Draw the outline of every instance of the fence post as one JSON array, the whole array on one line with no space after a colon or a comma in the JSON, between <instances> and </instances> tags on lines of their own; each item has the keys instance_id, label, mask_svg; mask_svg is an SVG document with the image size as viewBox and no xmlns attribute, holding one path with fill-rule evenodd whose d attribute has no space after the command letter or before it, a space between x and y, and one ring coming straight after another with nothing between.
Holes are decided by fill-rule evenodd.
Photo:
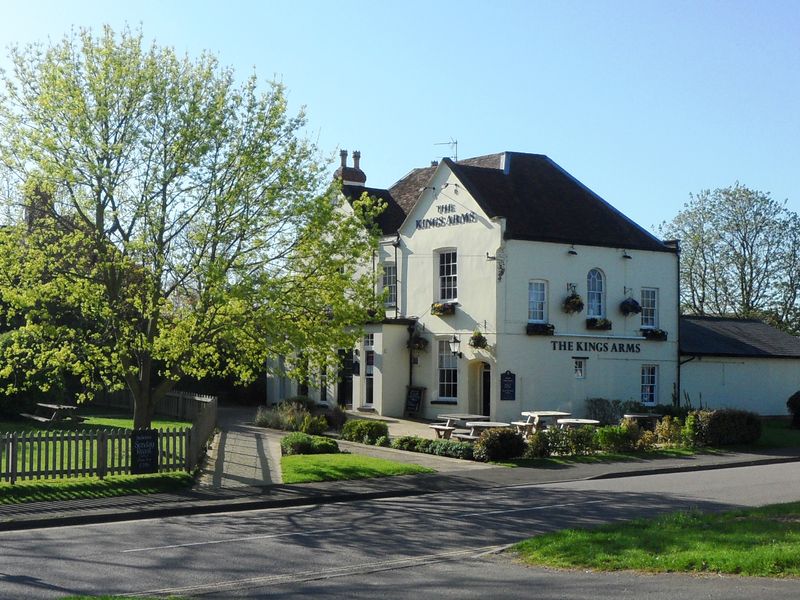
<instances>
[{"instance_id":1,"label":"fence post","mask_svg":"<svg viewBox=\"0 0 800 600\"><path fill-rule=\"evenodd\" d=\"M187 431L185 438L185 444L186 468L187 472L192 472L195 466L196 458L194 448L194 427L190 427Z\"/></svg>"},{"instance_id":2,"label":"fence post","mask_svg":"<svg viewBox=\"0 0 800 600\"><path fill-rule=\"evenodd\" d=\"M97 438L97 474L100 479L106 478L107 470L107 430L99 430Z\"/></svg>"},{"instance_id":3,"label":"fence post","mask_svg":"<svg viewBox=\"0 0 800 600\"><path fill-rule=\"evenodd\" d=\"M9 460L9 478L11 484L16 483L17 471L17 432L12 432L10 437Z\"/></svg>"}]
</instances>

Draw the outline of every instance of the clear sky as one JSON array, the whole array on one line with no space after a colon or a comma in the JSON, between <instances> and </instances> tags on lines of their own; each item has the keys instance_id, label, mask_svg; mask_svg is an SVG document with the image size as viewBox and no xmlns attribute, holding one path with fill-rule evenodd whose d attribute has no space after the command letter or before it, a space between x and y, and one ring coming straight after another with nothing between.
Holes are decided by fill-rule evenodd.
<instances>
[{"instance_id":1,"label":"clear sky","mask_svg":"<svg viewBox=\"0 0 800 600\"><path fill-rule=\"evenodd\" d=\"M339 149L360 150L368 185L386 188L410 170L453 152L444 142L457 139L459 158L510 150L545 154L634 220L648 228L674 216L692 192L740 183L768 192L800 213L800 2L796 0L727 1L606 1L462 0L446 2L408 0L128 1L29 0L4 4L0 17L1 45L60 39L72 27L140 26L147 37L193 55L208 49L244 77L254 69L262 79L277 78L287 85L294 110L306 105L310 134L329 157ZM0 66L9 65L3 51Z\"/></svg>"}]
</instances>

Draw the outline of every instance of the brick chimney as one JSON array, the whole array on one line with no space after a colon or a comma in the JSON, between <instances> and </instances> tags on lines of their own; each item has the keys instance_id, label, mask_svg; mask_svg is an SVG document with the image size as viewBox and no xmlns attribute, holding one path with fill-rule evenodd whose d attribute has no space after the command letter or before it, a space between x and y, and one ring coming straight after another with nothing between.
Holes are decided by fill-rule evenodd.
<instances>
[{"instance_id":1,"label":"brick chimney","mask_svg":"<svg viewBox=\"0 0 800 600\"><path fill-rule=\"evenodd\" d=\"M359 186L364 187L366 180L366 176L360 168L360 163L361 153L357 150L353 152L354 167L347 166L348 150L340 150L341 166L334 172L334 179L340 179L343 185Z\"/></svg>"}]
</instances>

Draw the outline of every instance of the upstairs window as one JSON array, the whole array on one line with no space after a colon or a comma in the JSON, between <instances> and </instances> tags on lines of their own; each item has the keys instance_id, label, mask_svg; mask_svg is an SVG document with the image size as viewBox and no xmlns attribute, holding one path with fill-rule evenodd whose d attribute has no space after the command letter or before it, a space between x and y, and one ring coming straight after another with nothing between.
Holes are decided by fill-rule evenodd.
<instances>
[{"instance_id":1,"label":"upstairs window","mask_svg":"<svg viewBox=\"0 0 800 600\"><path fill-rule=\"evenodd\" d=\"M397 305L397 273L395 264L385 264L383 271L383 279L382 281L383 289L387 291L385 302L386 306L393 307Z\"/></svg>"},{"instance_id":2,"label":"upstairs window","mask_svg":"<svg viewBox=\"0 0 800 600\"><path fill-rule=\"evenodd\" d=\"M587 298L588 302L587 313L588 317L600 318L605 316L604 287L604 278L602 272L597 269L591 269L587 276Z\"/></svg>"},{"instance_id":3,"label":"upstairs window","mask_svg":"<svg viewBox=\"0 0 800 600\"><path fill-rule=\"evenodd\" d=\"M641 328L654 328L658 327L658 290L655 288L642 288L641 293Z\"/></svg>"},{"instance_id":4,"label":"upstairs window","mask_svg":"<svg viewBox=\"0 0 800 600\"><path fill-rule=\"evenodd\" d=\"M444 302L456 300L458 296L457 273L457 250L446 250L438 253L439 271L439 300Z\"/></svg>"},{"instance_id":5,"label":"upstairs window","mask_svg":"<svg viewBox=\"0 0 800 600\"><path fill-rule=\"evenodd\" d=\"M535 323L543 323L547 322L547 282L540 280L534 280L529 282L528 295L528 322Z\"/></svg>"}]
</instances>

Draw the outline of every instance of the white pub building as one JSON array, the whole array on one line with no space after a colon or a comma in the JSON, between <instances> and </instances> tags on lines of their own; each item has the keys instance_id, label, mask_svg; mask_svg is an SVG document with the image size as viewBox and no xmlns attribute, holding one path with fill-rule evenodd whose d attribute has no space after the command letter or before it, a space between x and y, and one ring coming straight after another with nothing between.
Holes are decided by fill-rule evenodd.
<instances>
[{"instance_id":1,"label":"white pub building","mask_svg":"<svg viewBox=\"0 0 800 600\"><path fill-rule=\"evenodd\" d=\"M677 375L678 283L678 256L676 244L657 240L583 185L546 156L508 152L455 162L449 160L413 171L387 190L364 187L365 179L357 164L348 168L344 151L339 171L345 196L355 199L365 191L384 200L388 205L380 223L384 234L379 253L383 285L389 289L384 321L366 326L366 334L334 393L341 402L389 416L401 416L409 409L421 417L433 418L440 412L482 413L500 420L514 420L524 410L560 409L581 415L586 398L633 399L655 404L670 403Z\"/></svg>"}]
</instances>

